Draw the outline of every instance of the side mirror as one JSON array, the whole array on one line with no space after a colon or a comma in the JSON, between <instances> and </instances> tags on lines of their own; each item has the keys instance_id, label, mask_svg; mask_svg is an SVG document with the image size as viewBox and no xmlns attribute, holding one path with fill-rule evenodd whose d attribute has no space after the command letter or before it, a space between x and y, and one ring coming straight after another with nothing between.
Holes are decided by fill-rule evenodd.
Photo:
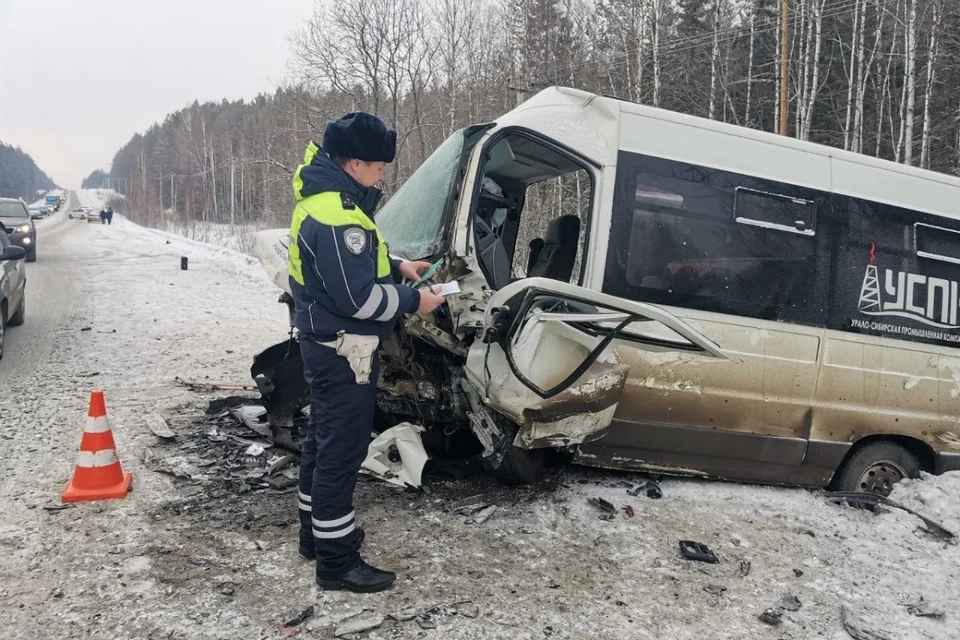
<instances>
[{"instance_id":1,"label":"side mirror","mask_svg":"<svg viewBox=\"0 0 960 640\"><path fill-rule=\"evenodd\" d=\"M15 246L8 246L3 249L2 253L0 253L0 262L15 261L24 259L26 256L26 252L23 248Z\"/></svg>"}]
</instances>

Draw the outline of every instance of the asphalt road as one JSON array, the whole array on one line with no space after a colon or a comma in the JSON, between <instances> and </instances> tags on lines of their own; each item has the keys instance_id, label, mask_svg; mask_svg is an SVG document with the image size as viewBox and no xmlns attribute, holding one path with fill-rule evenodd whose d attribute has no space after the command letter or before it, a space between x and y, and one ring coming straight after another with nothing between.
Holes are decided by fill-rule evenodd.
<instances>
[{"instance_id":1,"label":"asphalt road","mask_svg":"<svg viewBox=\"0 0 960 640\"><path fill-rule=\"evenodd\" d=\"M36 222L38 257L37 262L27 264L26 321L22 326L7 328L5 356L0 363L0 388L5 388L8 381L24 372L49 363L53 360L51 333L59 329L76 301L78 289L76 280L75 259L71 257L65 247L65 240L73 234L82 233L87 223L67 218L67 211L79 206L77 195L71 191L65 206L51 217Z\"/></svg>"}]
</instances>

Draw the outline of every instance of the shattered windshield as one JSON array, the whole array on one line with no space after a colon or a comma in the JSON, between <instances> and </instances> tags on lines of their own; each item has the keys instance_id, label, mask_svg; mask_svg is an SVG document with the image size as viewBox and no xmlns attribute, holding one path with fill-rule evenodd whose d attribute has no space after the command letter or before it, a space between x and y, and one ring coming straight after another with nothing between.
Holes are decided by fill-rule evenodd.
<instances>
[{"instance_id":1,"label":"shattered windshield","mask_svg":"<svg viewBox=\"0 0 960 640\"><path fill-rule=\"evenodd\" d=\"M464 131L460 130L444 141L391 198L376 215L376 223L389 245L390 251L410 259L428 257L432 248L440 239L446 201L451 194L459 159L464 146Z\"/></svg>"}]
</instances>

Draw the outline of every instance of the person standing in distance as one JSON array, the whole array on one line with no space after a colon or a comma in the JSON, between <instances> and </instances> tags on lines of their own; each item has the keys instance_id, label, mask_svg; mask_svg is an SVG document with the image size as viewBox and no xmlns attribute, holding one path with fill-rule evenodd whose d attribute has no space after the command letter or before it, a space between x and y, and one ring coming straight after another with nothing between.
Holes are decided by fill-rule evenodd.
<instances>
[{"instance_id":1,"label":"person standing in distance","mask_svg":"<svg viewBox=\"0 0 960 640\"><path fill-rule=\"evenodd\" d=\"M310 418L302 446L299 494L300 536L299 553L307 559L316 559L316 580L319 588L371 593L389 588L397 578L394 573L374 568L361 559L360 548L365 534L355 523L353 495L359 469L367 453L374 416L379 363L376 352L381 341L390 335L405 313L432 313L445 301L440 295L399 284L403 278L415 280L430 264L390 259L387 246L373 219L382 192L374 186L382 182L385 165L395 159L396 133L376 117L365 113L349 113L325 126L321 148L311 141L292 181L297 202L291 223L288 264L290 286L295 303L294 327L300 331L300 348L311 396Z\"/></svg>"}]
</instances>

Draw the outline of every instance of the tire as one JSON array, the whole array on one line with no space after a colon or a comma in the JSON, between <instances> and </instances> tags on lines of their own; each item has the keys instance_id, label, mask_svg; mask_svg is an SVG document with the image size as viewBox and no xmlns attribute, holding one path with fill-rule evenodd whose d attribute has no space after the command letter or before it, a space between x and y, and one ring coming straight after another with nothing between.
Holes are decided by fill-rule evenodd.
<instances>
[{"instance_id":1,"label":"tire","mask_svg":"<svg viewBox=\"0 0 960 640\"><path fill-rule=\"evenodd\" d=\"M36 262L37 258L37 250L35 246L31 251L28 252L25 258L26 262L31 263Z\"/></svg>"},{"instance_id":2,"label":"tire","mask_svg":"<svg viewBox=\"0 0 960 640\"><path fill-rule=\"evenodd\" d=\"M546 451L541 449L525 450L511 445L506 451L501 463L494 471L495 477L505 484L517 486L532 483L539 479L545 465Z\"/></svg>"},{"instance_id":3,"label":"tire","mask_svg":"<svg viewBox=\"0 0 960 640\"><path fill-rule=\"evenodd\" d=\"M17 312L10 318L8 322L8 326L19 326L25 323L26 299L24 295L20 307Z\"/></svg>"},{"instance_id":4,"label":"tire","mask_svg":"<svg viewBox=\"0 0 960 640\"><path fill-rule=\"evenodd\" d=\"M890 492L894 484L905 477L918 478L921 469L920 462L916 456L904 447L896 443L887 441L878 441L866 445L852 456L842 467L834 483L834 487L837 491L874 493L886 497Z\"/></svg>"}]
</instances>

